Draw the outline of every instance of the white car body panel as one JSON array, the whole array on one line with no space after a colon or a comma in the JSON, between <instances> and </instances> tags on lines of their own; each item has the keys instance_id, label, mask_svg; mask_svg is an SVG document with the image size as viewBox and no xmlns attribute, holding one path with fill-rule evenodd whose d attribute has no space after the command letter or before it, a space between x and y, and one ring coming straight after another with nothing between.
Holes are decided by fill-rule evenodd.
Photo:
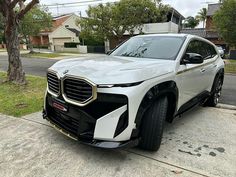
<instances>
[{"instance_id":1,"label":"white car body panel","mask_svg":"<svg viewBox=\"0 0 236 177\"><path fill-rule=\"evenodd\" d=\"M87 58L79 59L73 59L63 60L58 62L49 69L56 71L62 77L64 76L63 72L64 72L66 68L69 72L65 74L78 76L86 78L94 83L99 85L112 84L117 84L130 83L142 81L155 77L168 73L172 71L175 65L175 61L165 60L148 59L144 58L140 59L135 58L119 57L110 57L107 56L103 57L95 58L85 59ZM156 68L161 68L161 70L157 70Z\"/></svg>"}]
</instances>

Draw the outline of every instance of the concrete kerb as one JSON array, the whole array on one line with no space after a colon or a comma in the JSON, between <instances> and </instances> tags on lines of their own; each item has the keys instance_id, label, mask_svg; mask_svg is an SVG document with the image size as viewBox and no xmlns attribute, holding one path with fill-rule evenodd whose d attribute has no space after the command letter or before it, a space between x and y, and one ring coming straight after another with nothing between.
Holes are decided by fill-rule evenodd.
<instances>
[{"instance_id":1,"label":"concrete kerb","mask_svg":"<svg viewBox=\"0 0 236 177\"><path fill-rule=\"evenodd\" d=\"M232 105L224 104L219 104L218 103L217 108L224 109L232 110L236 110L236 106Z\"/></svg>"}]
</instances>

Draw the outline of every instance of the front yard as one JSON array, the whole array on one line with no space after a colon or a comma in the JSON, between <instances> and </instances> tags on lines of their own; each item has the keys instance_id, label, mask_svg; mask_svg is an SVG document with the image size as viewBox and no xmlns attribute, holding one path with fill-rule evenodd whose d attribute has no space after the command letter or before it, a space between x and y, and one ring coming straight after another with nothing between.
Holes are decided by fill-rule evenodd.
<instances>
[{"instance_id":1,"label":"front yard","mask_svg":"<svg viewBox=\"0 0 236 177\"><path fill-rule=\"evenodd\" d=\"M27 76L27 78L28 84L24 86L20 86L13 84L7 83L3 83L3 81L6 77L6 73L0 71L0 113L13 116L19 117L32 113L42 110L44 94L46 86L46 79L42 77L31 76Z\"/></svg>"},{"instance_id":2,"label":"front yard","mask_svg":"<svg viewBox=\"0 0 236 177\"><path fill-rule=\"evenodd\" d=\"M225 63L225 72L228 73L236 74L236 60L226 60Z\"/></svg>"}]
</instances>

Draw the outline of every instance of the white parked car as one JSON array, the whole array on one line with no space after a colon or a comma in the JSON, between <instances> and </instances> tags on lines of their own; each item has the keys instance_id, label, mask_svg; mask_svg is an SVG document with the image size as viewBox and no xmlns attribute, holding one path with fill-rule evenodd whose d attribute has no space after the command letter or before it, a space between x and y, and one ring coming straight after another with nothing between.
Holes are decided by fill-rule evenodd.
<instances>
[{"instance_id":1,"label":"white parked car","mask_svg":"<svg viewBox=\"0 0 236 177\"><path fill-rule=\"evenodd\" d=\"M195 105L202 104L209 106L216 106L219 99L224 78L224 63L215 45L207 40L196 36L181 34L165 34L161 35L144 35L133 37L114 50L110 55L106 56L90 58L67 59L58 62L49 68L47 76L48 83L43 114L46 119L58 130L69 137L87 144L98 147L107 148L114 148L132 146L138 145L142 148L148 150L158 150L160 146L164 127L164 121L172 122L175 117L183 113Z\"/></svg>"},{"instance_id":2,"label":"white parked car","mask_svg":"<svg viewBox=\"0 0 236 177\"><path fill-rule=\"evenodd\" d=\"M223 58L225 54L225 53L224 49L220 46L217 46L217 48L221 57Z\"/></svg>"}]
</instances>

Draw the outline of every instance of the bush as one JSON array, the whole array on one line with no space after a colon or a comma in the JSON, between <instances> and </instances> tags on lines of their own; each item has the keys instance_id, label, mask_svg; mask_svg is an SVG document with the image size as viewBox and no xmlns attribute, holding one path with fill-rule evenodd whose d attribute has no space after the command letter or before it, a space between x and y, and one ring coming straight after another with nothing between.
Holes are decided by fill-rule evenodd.
<instances>
[{"instance_id":1,"label":"bush","mask_svg":"<svg viewBox=\"0 0 236 177\"><path fill-rule=\"evenodd\" d=\"M84 39L84 45L91 46L104 46L104 41L102 40L97 39L92 37L88 37L90 38Z\"/></svg>"},{"instance_id":2,"label":"bush","mask_svg":"<svg viewBox=\"0 0 236 177\"><path fill-rule=\"evenodd\" d=\"M49 45L33 45L33 48L44 49L48 49L49 47Z\"/></svg>"},{"instance_id":3,"label":"bush","mask_svg":"<svg viewBox=\"0 0 236 177\"><path fill-rule=\"evenodd\" d=\"M64 47L67 48L77 48L77 44L78 45L81 43L71 42L66 42L65 44L64 42Z\"/></svg>"}]
</instances>

